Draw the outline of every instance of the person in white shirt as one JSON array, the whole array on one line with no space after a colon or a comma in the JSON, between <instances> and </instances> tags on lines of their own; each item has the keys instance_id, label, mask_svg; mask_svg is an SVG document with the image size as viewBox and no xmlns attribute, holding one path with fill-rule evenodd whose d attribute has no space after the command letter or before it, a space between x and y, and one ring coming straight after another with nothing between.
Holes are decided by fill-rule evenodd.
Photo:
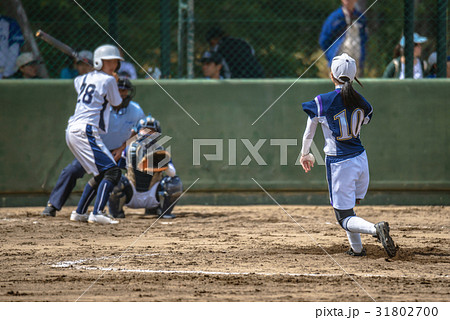
<instances>
[{"instance_id":1,"label":"person in white shirt","mask_svg":"<svg viewBox=\"0 0 450 320\"><path fill-rule=\"evenodd\" d=\"M404 53L405 37L403 36L398 44L394 50L394 58L388 65L385 70L383 74L383 78L390 78L405 79L405 58ZM427 65L425 61L421 60L422 48L422 44L427 41L427 37L422 36L417 33L414 33L414 49L413 54L414 58L413 77L415 79L420 79L426 77L426 73L428 69Z\"/></svg>"},{"instance_id":2,"label":"person in white shirt","mask_svg":"<svg viewBox=\"0 0 450 320\"><path fill-rule=\"evenodd\" d=\"M135 88L129 79L123 78L119 78L118 84L119 92L123 100L120 106L116 107L111 107L109 125L107 133L101 135L102 141L111 153L120 168L125 168L125 159L121 156L125 148L127 140L134 134L134 129L140 119L145 117L144 112L138 103L132 100L135 93ZM86 172L77 159L75 159L61 171L55 186L51 192L47 205L41 213L42 217L55 217L57 212L60 211L68 199L78 180L84 176Z\"/></svg>"},{"instance_id":3,"label":"person in white shirt","mask_svg":"<svg viewBox=\"0 0 450 320\"><path fill-rule=\"evenodd\" d=\"M118 77L116 73L123 59L120 55L118 48L112 45L103 45L94 50L94 71L76 78L74 82L78 97L74 115L69 119L66 131L66 142L75 157L87 172L94 176L86 185L76 211L72 212L69 220L105 224L114 224L119 223L103 211L105 206L114 187L120 180L121 172L112 154L104 144L100 135L107 133L111 106L116 107L123 102L117 85ZM87 215L88 205L97 193L94 207L94 211Z\"/></svg>"}]
</instances>

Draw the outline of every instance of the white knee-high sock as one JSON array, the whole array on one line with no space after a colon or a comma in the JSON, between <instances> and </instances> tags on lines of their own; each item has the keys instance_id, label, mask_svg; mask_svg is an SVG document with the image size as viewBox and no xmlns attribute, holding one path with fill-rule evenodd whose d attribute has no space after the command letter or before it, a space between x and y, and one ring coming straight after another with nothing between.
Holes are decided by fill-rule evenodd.
<instances>
[{"instance_id":1,"label":"white knee-high sock","mask_svg":"<svg viewBox=\"0 0 450 320\"><path fill-rule=\"evenodd\" d=\"M359 233L355 233L347 231L346 231L349 242L352 249L355 253L359 253L361 252L363 248L361 238Z\"/></svg>"},{"instance_id":2,"label":"white knee-high sock","mask_svg":"<svg viewBox=\"0 0 450 320\"><path fill-rule=\"evenodd\" d=\"M348 219L346 226L347 230L354 233L361 233L374 235L376 234L376 230L374 224L367 221L361 218L356 216L353 216Z\"/></svg>"}]
</instances>

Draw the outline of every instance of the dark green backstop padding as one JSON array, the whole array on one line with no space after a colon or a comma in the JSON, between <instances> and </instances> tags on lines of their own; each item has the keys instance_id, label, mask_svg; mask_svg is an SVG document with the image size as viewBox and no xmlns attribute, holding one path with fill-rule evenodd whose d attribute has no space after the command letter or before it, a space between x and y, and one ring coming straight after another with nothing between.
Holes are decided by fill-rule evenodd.
<instances>
[{"instance_id":1,"label":"dark green backstop padding","mask_svg":"<svg viewBox=\"0 0 450 320\"><path fill-rule=\"evenodd\" d=\"M194 80L185 81L177 80L159 81L161 87L150 80L133 81L137 89L135 100L145 110L161 121L163 133L172 138L165 146L170 146L176 168L186 188L199 177L199 179L189 192L261 191L255 180L268 190L275 192L326 191L325 166L317 165L310 174L305 174L299 165L295 165L301 146L301 140L306 122L306 115L301 109L301 103L314 98L317 94L333 90L333 84L327 80L299 80L288 90L295 79L290 80L220 81ZM450 190L448 129L450 92L450 80L364 80L364 89L354 85L374 106L373 121L367 126L363 127L361 137L368 154L371 177L370 191L405 192L439 192L445 196L439 201L449 204L448 194ZM74 112L76 97L72 81L66 80L0 80L1 130L0 159L1 163L0 196L23 195L44 195L50 192L61 170L73 157L65 142L65 129L68 119ZM202 155L200 165L193 165L193 139L223 139L223 161L209 161ZM258 152L267 165L257 165L241 139L247 139L253 146L261 139L267 139ZM287 165L280 165L280 148L273 139L295 139L298 146L288 146ZM236 165L229 165L229 148L236 143ZM323 138L319 129L314 140L323 158ZM214 154L214 146L201 147L202 154ZM241 165L248 155L251 161L248 165ZM81 191L84 183L79 183L76 190Z\"/></svg>"}]
</instances>

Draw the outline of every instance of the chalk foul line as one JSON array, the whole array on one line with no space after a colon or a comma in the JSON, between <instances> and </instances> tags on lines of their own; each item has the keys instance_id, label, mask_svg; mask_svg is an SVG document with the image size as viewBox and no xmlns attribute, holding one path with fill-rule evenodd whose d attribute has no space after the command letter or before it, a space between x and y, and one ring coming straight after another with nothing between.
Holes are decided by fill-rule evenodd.
<instances>
[{"instance_id":1,"label":"chalk foul line","mask_svg":"<svg viewBox=\"0 0 450 320\"><path fill-rule=\"evenodd\" d=\"M110 257L106 257L82 259L71 261L62 261L51 264L51 268L74 268L80 270L91 270L108 271L130 273L176 274L216 275L243 276L247 276L251 275L256 276L270 276L299 277L343 277L344 273L335 273L331 274L327 273L281 273L259 272L237 272L215 271L193 270L163 270L141 269L118 268L108 267L102 267L91 265L82 265L84 264L104 260L115 259L111 255ZM433 275L433 277L421 275L399 275L369 274L351 274L356 277L369 278L449 278L449 275ZM144 254L140 255L131 255L125 257L146 257L157 256L161 254Z\"/></svg>"}]
</instances>

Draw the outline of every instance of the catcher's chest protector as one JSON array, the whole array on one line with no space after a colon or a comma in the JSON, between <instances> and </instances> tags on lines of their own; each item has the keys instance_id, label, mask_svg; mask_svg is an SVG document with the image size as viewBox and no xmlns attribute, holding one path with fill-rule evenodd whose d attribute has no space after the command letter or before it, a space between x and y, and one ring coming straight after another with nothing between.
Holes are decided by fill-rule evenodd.
<instances>
[{"instance_id":1,"label":"catcher's chest protector","mask_svg":"<svg viewBox=\"0 0 450 320\"><path fill-rule=\"evenodd\" d=\"M153 174L148 174L138 170L137 168L137 164L140 163L143 157L146 153L143 149L142 141L137 140L130 145L128 152L127 158L130 162L127 169L127 176L130 180L135 186L137 192L144 192L149 191L151 187L162 179L162 172L158 172Z\"/></svg>"}]
</instances>

